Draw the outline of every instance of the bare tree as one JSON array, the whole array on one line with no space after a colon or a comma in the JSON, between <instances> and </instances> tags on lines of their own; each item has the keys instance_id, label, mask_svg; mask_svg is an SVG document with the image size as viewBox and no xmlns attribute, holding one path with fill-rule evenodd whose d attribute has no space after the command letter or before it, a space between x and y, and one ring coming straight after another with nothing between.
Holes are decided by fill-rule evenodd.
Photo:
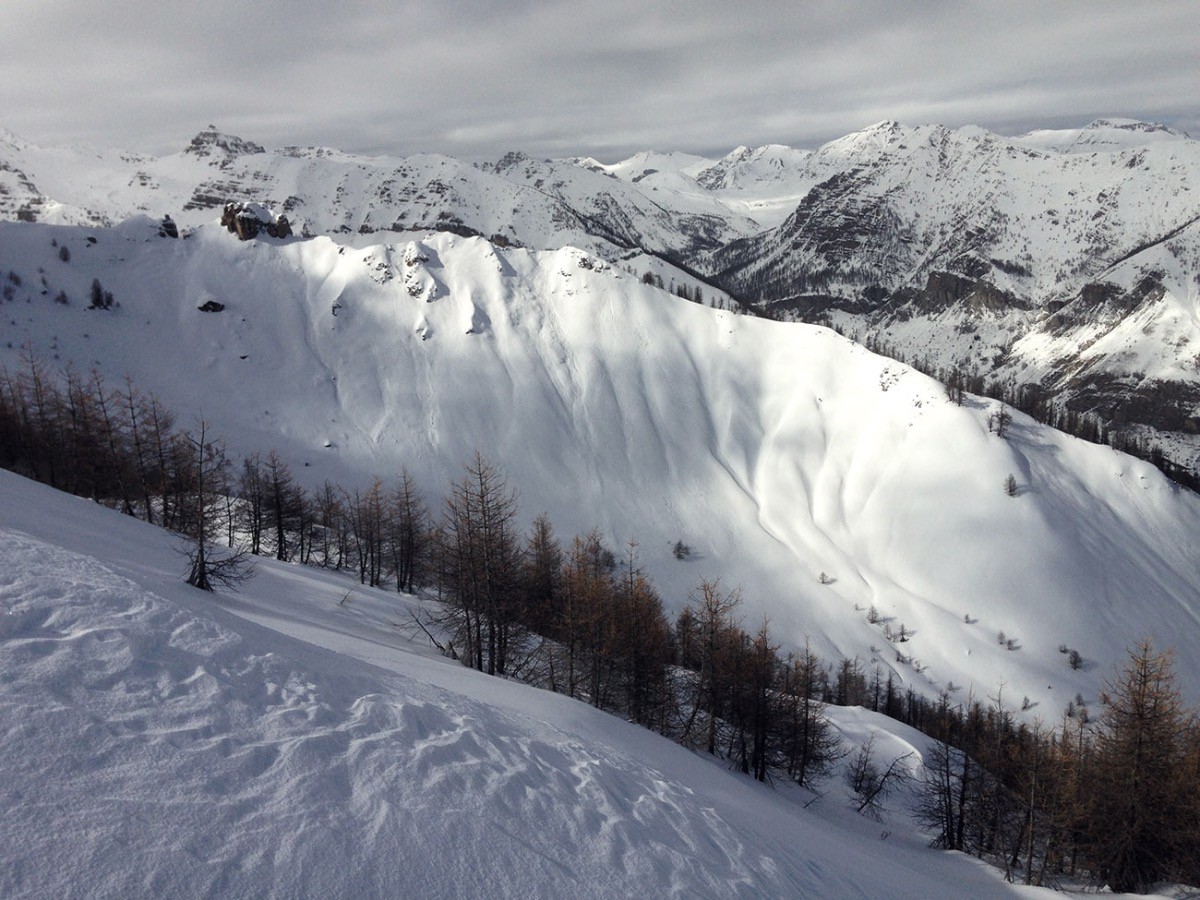
<instances>
[{"instance_id":1,"label":"bare tree","mask_svg":"<svg viewBox=\"0 0 1200 900\"><path fill-rule=\"evenodd\" d=\"M783 701L779 719L781 763L788 776L799 784L810 786L827 773L833 762L841 756L838 737L825 712L825 705L821 699L827 675L807 641L798 655L789 656L783 668L780 689Z\"/></svg>"},{"instance_id":2,"label":"bare tree","mask_svg":"<svg viewBox=\"0 0 1200 900\"><path fill-rule=\"evenodd\" d=\"M680 636L680 641L688 647L697 670L690 711L682 736L683 742L689 742L698 724L703 723L703 735L700 745L711 754L717 753L721 714L728 699L735 632L740 632L733 614L741 602L740 592L736 590L724 593L716 581L704 581L689 600L691 614L686 621L694 633Z\"/></svg>"},{"instance_id":3,"label":"bare tree","mask_svg":"<svg viewBox=\"0 0 1200 900\"><path fill-rule=\"evenodd\" d=\"M262 551L262 540L264 532L266 499L264 485L264 476L261 459L258 453L254 453L244 459L239 482L238 494L241 502L238 508L242 528L249 540L249 552L254 555L260 555Z\"/></svg>"},{"instance_id":4,"label":"bare tree","mask_svg":"<svg viewBox=\"0 0 1200 900\"><path fill-rule=\"evenodd\" d=\"M453 484L444 506L439 553L444 581L442 589L454 612L453 629L471 667L491 674L506 674L510 651L519 628L517 595L520 567L520 554L515 527L516 495L498 469L477 452L460 482Z\"/></svg>"},{"instance_id":5,"label":"bare tree","mask_svg":"<svg viewBox=\"0 0 1200 900\"><path fill-rule=\"evenodd\" d=\"M389 522L390 530L388 545L391 556L391 564L396 580L397 591L412 594L424 574L429 538L429 514L417 491L413 477L407 468L403 468L399 479L390 499Z\"/></svg>"},{"instance_id":6,"label":"bare tree","mask_svg":"<svg viewBox=\"0 0 1200 900\"><path fill-rule=\"evenodd\" d=\"M289 467L284 463L275 450L271 450L263 468L266 496L274 535L275 559L288 562L292 557L291 535L299 533L303 502L303 493L296 484Z\"/></svg>"},{"instance_id":7,"label":"bare tree","mask_svg":"<svg viewBox=\"0 0 1200 900\"><path fill-rule=\"evenodd\" d=\"M846 771L846 782L853 795L852 803L857 811L879 821L883 806L883 801L907 780L908 776L903 764L908 759L913 756L912 752L896 757L881 771L874 758L875 735L871 736L851 759Z\"/></svg>"},{"instance_id":8,"label":"bare tree","mask_svg":"<svg viewBox=\"0 0 1200 900\"><path fill-rule=\"evenodd\" d=\"M385 558L384 550L385 522L385 501L382 482L377 477L365 494L357 490L351 495L347 495L345 504L358 563L360 583L374 587L381 583Z\"/></svg>"},{"instance_id":9,"label":"bare tree","mask_svg":"<svg viewBox=\"0 0 1200 900\"><path fill-rule=\"evenodd\" d=\"M183 495L188 505L186 519L191 525L183 553L188 558L189 573L186 580L189 585L212 592L216 587L233 588L245 581L253 572L244 548L237 548L228 553L220 554L215 553L215 537L224 526L223 513L226 496L230 493L229 464L223 444L210 439L207 423L201 418L196 434L183 434L183 447L190 453L192 465L192 479Z\"/></svg>"}]
</instances>

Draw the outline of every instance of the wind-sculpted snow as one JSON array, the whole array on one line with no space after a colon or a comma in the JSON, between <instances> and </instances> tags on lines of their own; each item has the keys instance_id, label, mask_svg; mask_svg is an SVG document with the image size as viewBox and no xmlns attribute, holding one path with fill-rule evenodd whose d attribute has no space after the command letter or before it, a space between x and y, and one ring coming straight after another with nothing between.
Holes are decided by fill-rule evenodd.
<instances>
[{"instance_id":1,"label":"wind-sculpted snow","mask_svg":"<svg viewBox=\"0 0 1200 900\"><path fill-rule=\"evenodd\" d=\"M973 398L955 407L940 384L821 328L741 317L683 301L579 250L532 253L446 235L358 249L322 239L241 243L214 227L177 241L158 237L145 219L100 233L26 225L0 225L0 268L25 270L21 295L2 307L12 347L0 346L0 361L16 371L23 342L44 360L100 370L154 392L190 426L201 413L237 454L276 449L310 488L328 477L352 489L408 467L433 507L477 449L501 467L518 492L525 521L545 511L564 540L597 527L617 551L629 538L640 542L640 561L674 611L705 578L743 589L747 621L769 616L773 634L791 648L810 638L822 657L857 656L926 694L987 695L1002 681L1014 703L1028 696L1031 714L1054 720L1077 694L1094 704L1102 679L1130 642L1147 635L1168 646L1197 626L1200 565L1190 537L1200 531L1200 504L1145 463L1039 426L1019 414L1003 439L988 430L998 404ZM59 288L79 299L96 276L120 305L104 313L52 302ZM1180 668L1195 686L1200 648L1179 644ZM1072 671L1058 647L1076 648L1088 664ZM669 550L680 539L693 547L692 558L677 562ZM228 304L221 314L197 311L210 298ZM71 263L59 261L52 240L71 249ZM44 268L49 296L41 296L36 267ZM1018 484L1016 497L1003 490L1010 473Z\"/></svg>"},{"instance_id":2,"label":"wind-sculpted snow","mask_svg":"<svg viewBox=\"0 0 1200 900\"><path fill-rule=\"evenodd\" d=\"M751 895L783 889L778 868L687 790L621 753L504 716L476 702L397 676L365 670L341 676L333 656L290 646L274 638L251 640L202 611L145 592L93 559L47 545L18 532L0 531L0 629L6 656L3 707L5 870L0 886L4 896L73 894L203 896L256 894L265 887L278 896L481 896L490 881L505 895L557 886L583 897L652 885L664 895ZM54 864L45 854L52 845L72 860Z\"/></svg>"},{"instance_id":3,"label":"wind-sculpted snow","mask_svg":"<svg viewBox=\"0 0 1200 900\"><path fill-rule=\"evenodd\" d=\"M168 534L0 471L0 800L5 826L0 832L0 893L5 897L548 897L931 896L953 883L983 897L1021 893L985 867L925 848L918 834L902 834L881 845L876 828L844 816L820 817L765 786L743 779L656 736L573 701L467 670L412 646L389 622L397 615L395 595L363 588L349 606L338 604L347 584L339 575L266 561L238 597L213 597L182 584ZM851 718L846 732L863 735L884 720ZM904 748L912 734L901 728L889 743Z\"/></svg>"}]
</instances>

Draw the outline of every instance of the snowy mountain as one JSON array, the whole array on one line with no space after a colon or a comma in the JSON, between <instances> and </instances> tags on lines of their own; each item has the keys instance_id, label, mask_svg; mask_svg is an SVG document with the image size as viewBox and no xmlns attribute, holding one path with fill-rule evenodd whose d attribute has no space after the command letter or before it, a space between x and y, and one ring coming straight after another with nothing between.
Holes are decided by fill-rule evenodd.
<instances>
[{"instance_id":1,"label":"snowy mountain","mask_svg":"<svg viewBox=\"0 0 1200 900\"><path fill-rule=\"evenodd\" d=\"M707 298L719 288L772 315L830 324L934 371L959 370L1102 421L1106 428L1159 444L1177 461L1195 468L1200 456L1200 373L1196 360L1200 317L1200 143L1164 126L1124 119L1101 119L1081 128L1004 137L976 128L911 127L888 121L807 152L776 145L736 149L720 160L679 153L644 152L610 165L592 159L538 160L517 152L479 166L436 155L364 158L325 148L267 148L208 128L179 153L159 158L75 148L40 148L0 131L0 217L63 224L110 225L136 214L170 215L185 229L212 222L227 201L262 203L287 216L298 231L360 246L433 231L485 236L498 244L541 250L574 247L687 286L701 283Z\"/></svg>"},{"instance_id":2,"label":"snowy mountain","mask_svg":"<svg viewBox=\"0 0 1200 900\"><path fill-rule=\"evenodd\" d=\"M0 471L0 646L5 656L0 691L0 794L6 827L0 830L0 893L7 898L100 896L423 897L816 897L1048 897L1046 890L1007 884L1001 873L966 855L933 850L911 821L907 796L894 797L878 823L854 814L838 778L821 797L787 784L764 786L634 725L565 697L477 673L431 653L393 624L419 602L360 587L349 604L340 602L354 582L332 572L264 560L239 595L214 597L184 585L171 535L82 500ZM907 757L915 772L929 741L909 728L859 709L834 710L837 731L848 748L872 738L884 758Z\"/></svg>"},{"instance_id":3,"label":"snowy mountain","mask_svg":"<svg viewBox=\"0 0 1200 900\"><path fill-rule=\"evenodd\" d=\"M744 301L804 320L829 322L941 371L956 368L1038 391L1078 412L1095 412L1107 425L1160 431L1177 459L1193 463L1200 448L1195 436L1200 420L1200 372L1195 361L1200 311L1200 143L1157 125L1103 119L1077 131L1006 138L976 128L908 127L889 121L821 147L804 165L812 185L790 217L776 228L715 250L699 268Z\"/></svg>"},{"instance_id":4,"label":"snowy mountain","mask_svg":"<svg viewBox=\"0 0 1200 900\"><path fill-rule=\"evenodd\" d=\"M435 230L490 237L498 241L542 249L576 246L613 258L633 248L673 257L690 256L756 230L759 225L733 213L707 192L647 191L614 177L567 162L536 160L516 152L481 168L438 155L363 158L324 148L286 148L268 152L257 144L211 129L200 132L183 152L157 159L78 149L44 150L0 132L0 216L57 223L108 225L135 214L170 215L186 228L212 221L226 202L261 202L287 215L300 231L313 234L368 235L378 231L402 233Z\"/></svg>"},{"instance_id":5,"label":"snowy mountain","mask_svg":"<svg viewBox=\"0 0 1200 900\"><path fill-rule=\"evenodd\" d=\"M328 477L351 488L408 467L433 507L477 449L501 466L520 493L524 521L544 511L564 537L599 528L612 548L639 540L644 566L671 610L678 610L703 578L742 588L746 622L770 616L773 634L791 648L810 641L825 659L857 656L926 695L987 696L1003 681L1007 697L1029 699L1027 714L1054 721L1077 694L1094 703L1102 680L1132 640L1149 635L1165 647L1196 628L1200 565L1192 538L1200 528L1200 498L1167 482L1152 466L1109 449L1075 440L1017 415L1003 438L988 429L999 405L973 397L956 406L939 383L818 326L769 322L685 302L581 250L529 251L447 234L358 247L326 237L240 241L219 226L202 226L181 240L163 237L156 221L142 217L110 229L0 223L0 270L8 299L0 301L0 364L16 373L24 348L49 364L103 372L114 383L128 375L192 426L201 414L237 455L276 448L309 487ZM1179 644L1179 667L1192 691L1200 681L1200 647ZM111 310L85 308L93 280L115 299ZM1072 671L1059 645L1078 649L1087 665ZM684 562L669 552L681 538L695 550Z\"/></svg>"}]
</instances>

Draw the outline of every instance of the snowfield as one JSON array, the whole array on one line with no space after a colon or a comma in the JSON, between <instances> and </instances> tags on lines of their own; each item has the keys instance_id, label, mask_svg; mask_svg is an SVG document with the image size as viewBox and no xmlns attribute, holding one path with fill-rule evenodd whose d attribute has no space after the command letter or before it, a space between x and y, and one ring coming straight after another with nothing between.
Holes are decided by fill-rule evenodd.
<instances>
[{"instance_id":1,"label":"snowfield","mask_svg":"<svg viewBox=\"0 0 1200 900\"><path fill-rule=\"evenodd\" d=\"M1187 698L1194 702L1200 673L1200 645L1180 639L1200 625L1199 497L1168 482L1149 464L1040 426L1018 413L1003 439L988 430L998 404L970 397L957 407L934 380L818 327L742 317L683 301L577 249L533 252L445 234L355 249L326 238L242 242L210 225L179 241L158 237L152 220L134 219L111 231L0 222L0 270L23 273L13 300L0 303L0 363L16 372L24 345L49 364L101 370L115 386L128 375L193 427L202 415L235 455L275 449L310 489L327 477L352 489L410 468L432 509L477 449L502 468L519 494L524 521L546 511L562 539L598 528L614 550L636 538L642 563L670 611L679 610L704 578L742 589L748 628L766 616L785 649L809 640L826 661L855 656L930 697L946 689L955 703L994 695L1002 683L1007 705L1054 723L1076 695L1095 705L1103 678L1142 636L1175 648ZM93 277L117 298L113 311L84 309ZM1065 643L1086 662L1074 672L1059 649ZM679 539L695 551L681 563L670 552ZM197 310L213 298L228 305L220 314ZM1016 497L1003 490L1009 474L1017 483ZM73 299L65 306L52 301L61 289Z\"/></svg>"},{"instance_id":2,"label":"snowfield","mask_svg":"<svg viewBox=\"0 0 1200 900\"><path fill-rule=\"evenodd\" d=\"M212 130L172 158L36 149L0 131L0 192L4 214L36 213L39 222L0 222L0 366L16 377L29 353L60 374L67 366L154 394L187 430L204 421L236 457L275 449L308 490L329 479L353 492L408 469L432 511L477 451L497 466L519 494L521 527L545 511L562 542L597 528L613 551L636 539L640 563L673 615L705 579L742 592L741 622L752 632L765 617L784 652L810 644L827 665L852 656L906 690L960 704L996 698L1021 721L1056 726L1069 703L1096 707L1104 679L1139 638L1173 649L1186 703L1200 703L1200 499L1137 459L1071 438L1019 414L997 435L998 403L969 395L957 406L938 382L821 327L751 318L679 299L668 288L701 284L666 261L744 237L772 249L761 227L783 233L798 202L858 160L891 155L909 168L880 166L879 190L937 243L966 232L897 186L939 181L944 152L981 168L939 198L944 210L995 209L1003 260L1021 261L1029 239L1049 247L1038 267L1007 266L1005 287L1068 299L1056 273L1084 263L1083 235L1107 253L1169 234L1101 273L1126 289L1154 262L1168 288L1125 317L1101 303L1083 324L1023 332L1009 313L957 308L895 323L885 337L941 361L1001 352L1032 371L1068 355L1089 370L1187 382L1200 331L1187 195L1194 141L1120 120L1015 139L885 123L808 153L782 147L740 148L722 160L644 153L620 163L533 160L517 153L480 168L443 157L361 160L318 147L273 152ZM855 815L836 771L819 796L791 785L764 786L617 718L563 697L464 669L415 639L409 613L432 601L363 588L343 574L262 560L241 593L212 596L186 587L176 538L142 523L0 471L0 897L926 897L1034 895L973 858L930 850L911 816L914 785L888 800L882 823ZM880 763L901 757L915 776L928 740L905 726L856 708L829 710L848 750L874 737ZM222 200L248 192L320 235L241 242L214 223ZM1116 177L1131 184L1110 221L1088 226L1096 193ZM1028 170L1055 189L1034 201L998 190ZM176 213L184 238L159 234L165 211ZM87 309L93 291L112 293L113 309ZM1077 198L1062 172L1074 169L1089 189Z\"/></svg>"},{"instance_id":3,"label":"snowfield","mask_svg":"<svg viewBox=\"0 0 1200 900\"><path fill-rule=\"evenodd\" d=\"M972 125L957 129L883 121L809 151L777 145L737 148L721 159L646 151L609 165L590 158L543 160L515 151L478 166L441 155L360 157L323 147L269 149L208 126L181 152L159 157L78 147L40 148L0 128L0 218L105 228L135 215L170 216L185 229L212 222L227 201L259 202L287 215L295 233L328 236L343 245L365 248L437 231L485 236L499 245L551 251L572 247L692 290L703 274L705 298L730 306L729 293L778 316L820 322L872 340L929 372L958 368L998 383L1043 391L1059 405L1100 416L1106 427L1160 446L1168 458L1194 471L1200 463L1200 221L1195 204L1200 143L1166 126L1126 119L1097 119L1081 128L1005 137Z\"/></svg>"},{"instance_id":4,"label":"snowfield","mask_svg":"<svg viewBox=\"0 0 1200 900\"><path fill-rule=\"evenodd\" d=\"M0 894L7 898L266 896L293 897L831 897L1035 896L1043 891L1007 885L998 872L962 855L929 850L899 805L878 824L847 809L836 779L829 794L805 810L810 793L760 785L637 727L566 698L473 672L413 644L395 626L408 603L387 592L358 588L345 606L338 602L354 582L328 572L260 560L257 574L238 595L210 595L185 586L170 534L0 471L0 809ZM838 723L851 743L877 732L887 753L897 755L924 744L910 729L859 710L838 710Z\"/></svg>"}]
</instances>

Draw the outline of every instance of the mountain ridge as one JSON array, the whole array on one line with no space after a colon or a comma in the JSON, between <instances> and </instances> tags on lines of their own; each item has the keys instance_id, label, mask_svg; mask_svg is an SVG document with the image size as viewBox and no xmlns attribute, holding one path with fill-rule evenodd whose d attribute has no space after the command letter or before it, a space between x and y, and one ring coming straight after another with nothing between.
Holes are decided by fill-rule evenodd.
<instances>
[{"instance_id":1,"label":"mountain ridge","mask_svg":"<svg viewBox=\"0 0 1200 900\"><path fill-rule=\"evenodd\" d=\"M350 486L409 467L432 503L477 449L497 460L520 491L527 516L545 511L564 535L599 529L614 548L636 537L648 572L675 610L703 578L743 587L748 617L769 616L782 641L796 648L808 637L825 658L860 656L932 697L952 684L985 693L1002 680L1055 717L1076 693L1095 699L1099 674L1122 653L1131 633L1149 628L1165 642L1195 626L1194 591L1200 572L1183 536L1200 530L1200 498L1172 486L1148 463L1064 436L1018 414L1004 439L988 431L1000 405L973 396L958 407L935 381L818 326L772 322L690 304L593 255L574 249L530 251L442 233L404 242L355 247L326 237L239 241L223 229L204 225L182 240L160 236L157 221L143 217L110 230L0 222L0 270L20 275L3 310L9 341L0 362L19 373L23 354L133 380L184 418L203 415L238 455L277 449L310 487L327 478ZM918 635L900 648L864 617L871 607ZM93 278L117 299L110 311L82 308ZM1075 647L1098 666L1075 674L1063 663L1059 643ZM1200 650L1180 647L1181 670L1200 672ZM669 551L680 538L696 549L694 560L677 562ZM1132 618L1124 597L1156 597ZM1018 652L995 643L999 630L1022 641ZM1020 487L1015 498L1001 488L1011 473ZM130 334L154 352L130 352ZM210 300L225 306L219 313L199 312Z\"/></svg>"}]
</instances>

